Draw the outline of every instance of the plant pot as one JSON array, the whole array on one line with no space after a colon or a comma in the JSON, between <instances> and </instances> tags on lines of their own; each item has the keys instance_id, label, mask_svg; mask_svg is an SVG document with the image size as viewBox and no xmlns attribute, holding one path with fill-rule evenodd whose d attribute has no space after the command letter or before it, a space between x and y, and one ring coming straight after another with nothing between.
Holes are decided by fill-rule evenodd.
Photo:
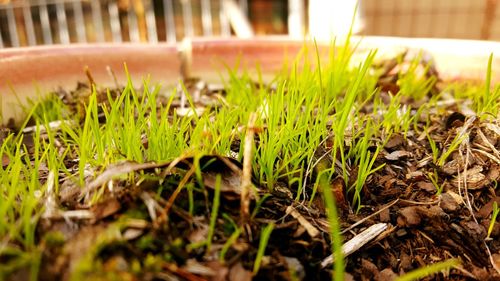
<instances>
[{"instance_id":1,"label":"plant pot","mask_svg":"<svg viewBox=\"0 0 500 281\"><path fill-rule=\"evenodd\" d=\"M238 65L240 70L245 69L252 75L256 75L258 66L264 80L268 80L282 68L284 61L293 59L303 46L304 42L281 37L270 38L240 39L195 39L189 44L174 44L162 43L154 45L134 44L102 44L16 48L0 50L0 90L2 105L3 123L13 118L17 121L22 119L19 103L58 88L71 89L75 87L77 82L88 80L84 70L86 66L98 86L115 86L115 76L118 83L124 83L127 78L124 68L125 64L132 80L137 85L148 76L152 82L160 82L167 86L172 85L181 78L181 64L190 75L210 81L218 81L227 74L227 67ZM378 37L354 37L353 42L361 41L356 54L361 58L370 50L377 48L382 52L390 56L395 54L405 48L415 51L424 50L433 57L442 78L446 80L461 79L484 79L486 71L488 56L492 53L500 53L500 43L477 41L441 39L421 39ZM329 42L319 42L318 47L322 56L326 58ZM496 57L493 62L493 69L500 68L500 58ZM493 81L500 81L500 71L493 74ZM308 43L311 50L315 47Z\"/></svg>"}]
</instances>

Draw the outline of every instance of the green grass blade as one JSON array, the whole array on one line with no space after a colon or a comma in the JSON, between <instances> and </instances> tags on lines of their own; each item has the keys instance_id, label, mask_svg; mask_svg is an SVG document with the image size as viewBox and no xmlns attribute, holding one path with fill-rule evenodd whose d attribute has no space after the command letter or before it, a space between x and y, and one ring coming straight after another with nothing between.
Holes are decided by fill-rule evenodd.
<instances>
[{"instance_id":1,"label":"green grass blade","mask_svg":"<svg viewBox=\"0 0 500 281\"><path fill-rule=\"evenodd\" d=\"M407 281L418 280L420 279L447 269L458 266L461 262L457 259L451 259L446 261L445 261L426 266L412 271L396 279L395 281Z\"/></svg>"},{"instance_id":2,"label":"green grass blade","mask_svg":"<svg viewBox=\"0 0 500 281\"><path fill-rule=\"evenodd\" d=\"M267 246L269 239L274 228L274 223L269 223L262 231L260 237L259 245L256 258L255 259L253 269L253 274L256 275L259 271L263 256L264 256L265 250Z\"/></svg>"}]
</instances>

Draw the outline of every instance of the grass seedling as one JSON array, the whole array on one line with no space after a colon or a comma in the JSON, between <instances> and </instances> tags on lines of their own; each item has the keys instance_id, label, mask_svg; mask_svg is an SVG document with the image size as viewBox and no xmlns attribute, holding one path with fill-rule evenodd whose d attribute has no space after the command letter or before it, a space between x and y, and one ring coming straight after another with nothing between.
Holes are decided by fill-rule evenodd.
<instances>
[{"instance_id":1,"label":"grass seedling","mask_svg":"<svg viewBox=\"0 0 500 281\"><path fill-rule=\"evenodd\" d=\"M386 106L382 103L379 94L374 97L375 111L380 114L380 122L385 136L390 136L394 133L399 133L403 125L407 123L406 119L409 118L409 112L408 110L401 114L401 102L402 92L400 92L393 96L389 94L390 100L389 104Z\"/></svg>"},{"instance_id":2,"label":"grass seedling","mask_svg":"<svg viewBox=\"0 0 500 281\"><path fill-rule=\"evenodd\" d=\"M439 152L439 148L438 148L436 143L432 137L430 135L426 129L425 132L425 133L431 149L432 155L433 163L437 164L438 162Z\"/></svg>"},{"instance_id":3,"label":"grass seedling","mask_svg":"<svg viewBox=\"0 0 500 281\"><path fill-rule=\"evenodd\" d=\"M333 40L326 62L320 62L319 46L315 45L315 59L305 48L290 69L286 68L271 84L263 84L261 74L256 84L247 73L230 70L223 94L213 93L203 98L213 98L214 105L207 103L203 113L194 114L203 102L195 101L184 85L164 94L159 87L151 87L146 79L140 93L129 81L121 91L103 92L88 88L73 119L56 95L41 103L35 103L28 117L37 126L30 135L21 133L1 135L0 155L8 160L0 168L0 260L8 262L0 265L0 279L20 268L30 268L33 281L38 276L43 248L36 234L38 220L44 213L44 199L48 197L46 173L50 173L56 198L64 183L84 187L110 165L125 160L139 162L166 162L186 155L194 158L191 169L175 167L166 178L158 178L159 170L131 173L117 181L126 193L130 190L155 194L162 223L170 223L169 210L179 219L192 218L196 224L199 217L209 227L207 236L192 244L178 237L165 247L186 247L189 254L203 251L216 253L222 263L237 240L247 241L244 230L234 223L225 225L221 233L217 222L221 212L226 222L233 220L223 203L230 191L221 190L221 175L216 176L213 200L208 200L207 189L203 183L205 170L198 165L201 155L213 154L242 159L244 125L252 112L259 114L255 124L255 152L252 158L253 180L264 194L252 204L251 223L261 223L262 214L270 209L268 200L276 200L275 185L287 186L294 200L306 202L315 209L317 191L323 196L326 212L329 225L329 241L335 257L333 279L342 280L345 274L339 216L330 184L332 178L341 177L353 198L351 204L352 210L359 211L365 201L362 191L372 189L371 176L383 167L384 158L379 155L390 137L402 133L406 142L400 146L419 148L426 147L427 138L435 165L443 166L452 153L457 150L467 134L462 132L445 145L436 143L443 130L435 126L432 132L421 120L437 111L439 117L451 108L438 105L445 101L442 94L429 97L437 79L422 74L429 69L419 62L420 56L411 62L406 69L396 77L399 93L385 93L376 88L380 74L374 72L372 66L376 53L371 51L362 63L351 68L353 49L349 42L344 46L336 46ZM473 100L472 107L481 118L498 116L500 86L492 87L492 57L490 57L486 83L466 92L457 87L453 99ZM253 275L258 273L275 224L271 223L262 228L256 256L253 261ZM75 276L102 267L95 249L90 249ZM174 262L170 252L161 257L147 253L144 262L137 262L135 267L154 268L159 264ZM423 277L455 264L451 261L434 265L409 274L408 279ZM99 202L108 189L104 185L89 198L78 202L92 211L92 205ZM445 182L440 184L437 171L426 174L440 196ZM53 130L42 132L41 125L47 127L51 120L74 119ZM110 238L97 242L99 249L121 237L121 233L114 226ZM395 177L407 172L408 164L391 166ZM177 110L180 91L185 105L190 111L186 115ZM495 203L488 233L489 239L499 211ZM136 211L146 220L157 216ZM428 102L417 109L419 103L413 101L428 98ZM221 250L213 245L214 241L224 243ZM152 185L138 185L150 178ZM421 169L432 172L433 166ZM41 141L32 144L29 138ZM161 225L155 231L162 233ZM472 95L480 89L480 95ZM27 119L21 129L29 123Z\"/></svg>"},{"instance_id":4,"label":"grass seedling","mask_svg":"<svg viewBox=\"0 0 500 281\"><path fill-rule=\"evenodd\" d=\"M447 150L443 151L437 162L437 165L441 167L445 164L447 159L458 147L467 136L468 138L468 134L457 134L453 139Z\"/></svg>"},{"instance_id":5,"label":"grass seedling","mask_svg":"<svg viewBox=\"0 0 500 281\"><path fill-rule=\"evenodd\" d=\"M491 218L488 229L486 240L490 240L490 236L496 222L496 219L500 210L496 201L494 203L493 201L493 206Z\"/></svg>"},{"instance_id":6,"label":"grass seedling","mask_svg":"<svg viewBox=\"0 0 500 281\"><path fill-rule=\"evenodd\" d=\"M358 167L357 177L355 182L351 188L354 188L354 193L352 205L357 207L356 208L357 213L361 208L361 191L365 183L369 176L378 170L379 170L386 164L382 164L374 168L373 166L382 146L377 146L373 154L369 151L369 147L371 139L377 129L368 118L365 123L365 128L362 130L364 134L361 138L356 144L354 150L355 158L355 162Z\"/></svg>"},{"instance_id":7,"label":"grass seedling","mask_svg":"<svg viewBox=\"0 0 500 281\"><path fill-rule=\"evenodd\" d=\"M210 223L206 241L207 245L207 252L210 252L211 245L215 229L220 202L220 195L221 179L221 175L217 173L216 179L214 196L211 214L210 219Z\"/></svg>"},{"instance_id":8,"label":"grass seedling","mask_svg":"<svg viewBox=\"0 0 500 281\"><path fill-rule=\"evenodd\" d=\"M219 259L219 261L223 262L225 261L225 257L229 249L237 240L241 234L242 230L241 228L236 228L235 230L227 240L224 244L220 252Z\"/></svg>"},{"instance_id":9,"label":"grass seedling","mask_svg":"<svg viewBox=\"0 0 500 281\"><path fill-rule=\"evenodd\" d=\"M460 263L458 259L451 259L445 261L426 266L412 271L404 275L403 275L396 279L398 281L406 281L419 280L430 275L438 273L441 271L446 270L450 268L458 266Z\"/></svg>"},{"instance_id":10,"label":"grass seedling","mask_svg":"<svg viewBox=\"0 0 500 281\"><path fill-rule=\"evenodd\" d=\"M436 189L436 196L438 196L442 193L445 183L439 184L438 181L439 177L437 172L435 168L433 173L427 173L427 176L428 178Z\"/></svg>"},{"instance_id":11,"label":"grass seedling","mask_svg":"<svg viewBox=\"0 0 500 281\"><path fill-rule=\"evenodd\" d=\"M426 65L423 69L418 69L422 67L421 62L424 55L422 52L411 61L406 72L402 72L399 77L397 83L400 88L400 91L403 96L410 97L416 100L420 100L433 88L437 81L436 76L426 77L425 72L426 74L429 70L430 65Z\"/></svg>"},{"instance_id":12,"label":"grass seedling","mask_svg":"<svg viewBox=\"0 0 500 281\"><path fill-rule=\"evenodd\" d=\"M326 174L323 174L319 179L319 184L321 189L327 212L327 216L329 224L330 231L331 249L333 254L335 258L334 262L333 267L334 274L332 276L332 280L344 280L344 270L345 272L344 256L342 252L342 240L340 227L336 204L335 199L331 190L330 187L328 178Z\"/></svg>"},{"instance_id":13,"label":"grass seedling","mask_svg":"<svg viewBox=\"0 0 500 281\"><path fill-rule=\"evenodd\" d=\"M345 95L341 100L335 101L335 114L333 127L334 137L333 155L333 159L337 159L339 155L342 165L342 173L345 183L348 184L347 165L346 161L345 144L344 142L346 129L348 128L349 122L352 122L352 116L357 116L357 110L355 104L358 96L358 92L362 86L362 82L367 73L370 66L375 56L376 52L370 52L366 59L355 74L355 79L347 90Z\"/></svg>"},{"instance_id":14,"label":"grass seedling","mask_svg":"<svg viewBox=\"0 0 500 281\"><path fill-rule=\"evenodd\" d=\"M254 276L257 274L260 268L263 256L264 256L267 245L272 232L274 228L274 223L269 223L261 232L257 254L254 262L253 271Z\"/></svg>"},{"instance_id":15,"label":"grass seedling","mask_svg":"<svg viewBox=\"0 0 500 281\"><path fill-rule=\"evenodd\" d=\"M491 87L491 83L493 54L490 54L488 61L488 64L484 89L483 91L480 91L473 96L476 111L479 117L482 119L489 117L496 118L498 117L500 105L500 85L497 85L492 92Z\"/></svg>"}]
</instances>

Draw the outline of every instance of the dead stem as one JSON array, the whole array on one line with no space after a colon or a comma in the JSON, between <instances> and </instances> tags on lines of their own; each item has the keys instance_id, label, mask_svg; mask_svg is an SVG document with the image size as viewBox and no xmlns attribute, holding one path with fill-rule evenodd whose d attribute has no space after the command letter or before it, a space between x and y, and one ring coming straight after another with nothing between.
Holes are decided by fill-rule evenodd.
<instances>
[{"instance_id":1,"label":"dead stem","mask_svg":"<svg viewBox=\"0 0 500 281\"><path fill-rule=\"evenodd\" d=\"M489 258L491 264L494 269L500 274L500 269L497 265L486 242L487 241L483 241L484 244L486 248Z\"/></svg>"},{"instance_id":2,"label":"dead stem","mask_svg":"<svg viewBox=\"0 0 500 281\"><path fill-rule=\"evenodd\" d=\"M292 206L288 206L286 209L286 214L291 214L293 218L297 219L297 220L301 226L302 225L306 230L309 235L313 238L320 234L318 230L303 216Z\"/></svg>"},{"instance_id":3,"label":"dead stem","mask_svg":"<svg viewBox=\"0 0 500 281\"><path fill-rule=\"evenodd\" d=\"M120 175L127 174L135 171L148 169L159 168L164 167L168 165L166 171L170 171L170 169L178 163L177 159L169 163L156 163L152 162L146 163L136 163L128 161L123 162L109 167L102 173L86 186L82 191L79 199L88 198L90 197L90 194L100 187L107 183L107 182Z\"/></svg>"},{"instance_id":4,"label":"dead stem","mask_svg":"<svg viewBox=\"0 0 500 281\"><path fill-rule=\"evenodd\" d=\"M255 133L254 128L257 117L257 115L255 112L250 114L245 136L244 148L243 161L243 166L241 184L241 203L240 222L243 226L248 220L250 215L249 211L250 203L250 190L252 185L251 181L252 171L252 166L251 166L253 154L254 136Z\"/></svg>"},{"instance_id":5,"label":"dead stem","mask_svg":"<svg viewBox=\"0 0 500 281\"><path fill-rule=\"evenodd\" d=\"M306 187L308 182L308 179L313 170L313 168L317 166L323 159L331 153L332 149L328 149L325 153L318 158L317 158L315 162L313 164L314 157L312 157L309 161L305 172L304 179L302 187L302 194L303 198L301 202L302 205L306 201L307 197ZM332 138L332 134L330 134L322 140L318 145L318 147L322 146L331 136ZM319 149L316 149L315 151L315 152Z\"/></svg>"},{"instance_id":6,"label":"dead stem","mask_svg":"<svg viewBox=\"0 0 500 281\"><path fill-rule=\"evenodd\" d=\"M468 170L469 160L471 156L471 151L469 139L469 134L470 128L476 119L475 117L470 117L466 122L461 129L458 134L461 138L465 137L460 146L458 151L460 158L464 164L464 169L462 177L460 173L459 168L457 168L458 176L458 186L459 194L461 190L460 185L461 181L463 176L463 189L465 198L464 202L466 202L466 206L470 213L475 223L478 223L473 211L472 204L469 197L468 188L467 174ZM466 151L465 160L463 154L463 148L464 146Z\"/></svg>"},{"instance_id":7,"label":"dead stem","mask_svg":"<svg viewBox=\"0 0 500 281\"><path fill-rule=\"evenodd\" d=\"M42 218L45 218L52 217L58 212L58 208L55 191L54 188L55 180L55 176L54 171L50 171L47 179L46 186L46 198L44 203L45 207L44 213L42 214Z\"/></svg>"},{"instance_id":8,"label":"dead stem","mask_svg":"<svg viewBox=\"0 0 500 281\"><path fill-rule=\"evenodd\" d=\"M120 85L117 78L115 73L111 67L107 65L106 70L111 77L112 77L115 84L115 86L118 90L120 87Z\"/></svg>"},{"instance_id":9,"label":"dead stem","mask_svg":"<svg viewBox=\"0 0 500 281\"><path fill-rule=\"evenodd\" d=\"M96 85L92 75L91 74L90 70L88 66L85 66L84 69L85 75L86 75L89 82L89 88L92 89L94 85Z\"/></svg>"},{"instance_id":10,"label":"dead stem","mask_svg":"<svg viewBox=\"0 0 500 281\"><path fill-rule=\"evenodd\" d=\"M192 52L192 43L190 39L189 38L185 38L182 42L178 48L181 63L180 66L180 70L181 76L183 81L185 81L191 77Z\"/></svg>"}]
</instances>

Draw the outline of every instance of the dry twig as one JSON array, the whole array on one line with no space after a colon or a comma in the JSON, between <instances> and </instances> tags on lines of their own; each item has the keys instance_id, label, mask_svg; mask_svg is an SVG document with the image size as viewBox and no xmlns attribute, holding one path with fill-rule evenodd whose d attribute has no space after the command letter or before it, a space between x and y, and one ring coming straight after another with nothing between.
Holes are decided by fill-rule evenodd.
<instances>
[{"instance_id":1,"label":"dry twig","mask_svg":"<svg viewBox=\"0 0 500 281\"><path fill-rule=\"evenodd\" d=\"M257 113L250 113L249 119L246 131L244 146L243 162L243 166L241 184L241 208L240 219L242 224L246 223L249 217L250 195L250 190L252 186L251 180L251 176L252 170L251 163L253 155L254 135L254 128L257 117Z\"/></svg>"}]
</instances>

